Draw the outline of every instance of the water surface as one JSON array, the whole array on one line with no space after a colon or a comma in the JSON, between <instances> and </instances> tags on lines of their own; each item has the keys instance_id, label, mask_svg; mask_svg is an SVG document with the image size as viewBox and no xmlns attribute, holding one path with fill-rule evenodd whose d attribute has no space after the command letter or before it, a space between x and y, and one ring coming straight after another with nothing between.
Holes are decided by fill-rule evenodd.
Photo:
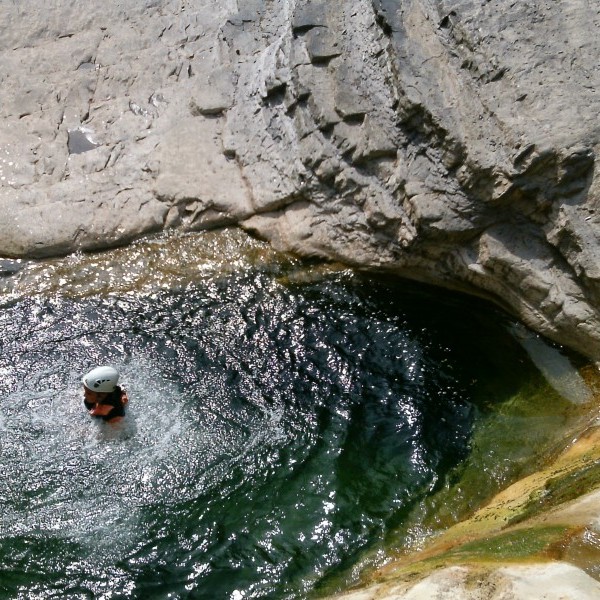
<instances>
[{"instance_id":1,"label":"water surface","mask_svg":"<svg viewBox=\"0 0 600 600\"><path fill-rule=\"evenodd\" d=\"M315 593L367 553L381 551L392 534L411 522L402 534L407 541L431 515L415 518L431 500L470 457L476 424L486 424L496 408L533 382L547 400L546 426L553 430L565 420L559 402L510 332L510 320L484 304L409 283L370 279L339 267L310 266L269 252L258 242L209 234L166 238L101 255L72 257L39 265L28 264L2 281L0 317L0 589L6 598L299 598ZM131 399L128 417L120 429L90 421L83 408L80 377L98 363L118 367ZM491 475L482 471L481 481L499 480L517 471L518 459Z\"/></svg>"}]
</instances>

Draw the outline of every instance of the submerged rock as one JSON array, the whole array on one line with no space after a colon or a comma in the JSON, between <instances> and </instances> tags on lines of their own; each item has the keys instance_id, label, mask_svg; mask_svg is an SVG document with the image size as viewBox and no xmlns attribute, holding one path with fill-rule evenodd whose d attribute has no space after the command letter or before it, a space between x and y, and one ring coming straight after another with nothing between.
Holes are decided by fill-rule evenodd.
<instances>
[{"instance_id":1,"label":"submerged rock","mask_svg":"<svg viewBox=\"0 0 600 600\"><path fill-rule=\"evenodd\" d=\"M376 570L372 569L353 589L327 598L342 600L371 600L380 599L415 600L435 597L474 600L493 598L524 600L575 598L597 598L600 594L600 584L598 580L598 501L600 497L598 457L599 428L593 423L569 446L541 469L513 483L470 516L432 537L418 553L408 549Z\"/></svg>"},{"instance_id":2,"label":"submerged rock","mask_svg":"<svg viewBox=\"0 0 600 600\"><path fill-rule=\"evenodd\" d=\"M31 11L10 3L4 8L0 50L6 74L0 94L0 211L0 256L41 257L119 245L148 232L174 227L201 229L235 223L268 240L278 249L345 262L369 270L383 271L491 297L539 332L600 361L599 179L598 174L600 10L585 0L546 0L534 3L475 2L358 0L350 3L308 1L238 2L219 1L176 3L166 0L92 2L83 10L62 0L49 5L37 1ZM88 145L73 132L94 131Z\"/></svg>"}]
</instances>

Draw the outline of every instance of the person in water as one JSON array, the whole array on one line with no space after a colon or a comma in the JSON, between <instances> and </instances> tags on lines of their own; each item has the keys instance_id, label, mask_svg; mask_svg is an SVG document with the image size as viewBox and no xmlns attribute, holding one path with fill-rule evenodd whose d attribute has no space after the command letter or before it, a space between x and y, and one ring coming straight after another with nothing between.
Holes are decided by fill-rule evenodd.
<instances>
[{"instance_id":1,"label":"person in water","mask_svg":"<svg viewBox=\"0 0 600 600\"><path fill-rule=\"evenodd\" d=\"M108 366L99 366L92 370L83 377L82 381L84 388L84 404L90 415L93 417L112 424L117 423L123 419L125 415L125 406L128 401L127 393L118 385L119 375L117 370Z\"/></svg>"}]
</instances>

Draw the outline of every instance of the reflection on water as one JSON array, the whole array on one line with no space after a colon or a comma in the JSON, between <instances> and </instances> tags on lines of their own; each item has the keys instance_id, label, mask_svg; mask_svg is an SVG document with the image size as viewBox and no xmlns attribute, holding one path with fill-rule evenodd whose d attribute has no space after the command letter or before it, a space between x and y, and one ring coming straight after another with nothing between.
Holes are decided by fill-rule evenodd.
<instances>
[{"instance_id":1,"label":"reflection on water","mask_svg":"<svg viewBox=\"0 0 600 600\"><path fill-rule=\"evenodd\" d=\"M507 332L504 321L475 302L440 297L412 284L386 285L334 267L308 267L236 235L165 237L99 256L79 255L39 265L29 264L2 282L0 320L0 444L3 475L0 481L0 588L5 597L139 598L297 598L306 595L326 577L349 567L366 549L378 547L469 453L473 422L536 375L525 353ZM121 428L91 421L83 409L79 377L92 366L107 363L118 367L130 398L128 417Z\"/></svg>"}]
</instances>

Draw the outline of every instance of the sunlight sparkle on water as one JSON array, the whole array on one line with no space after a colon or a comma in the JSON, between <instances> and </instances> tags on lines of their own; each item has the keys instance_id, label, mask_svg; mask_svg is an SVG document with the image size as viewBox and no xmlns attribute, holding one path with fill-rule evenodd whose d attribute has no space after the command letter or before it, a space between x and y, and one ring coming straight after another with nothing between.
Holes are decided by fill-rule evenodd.
<instances>
[{"instance_id":1,"label":"sunlight sparkle on water","mask_svg":"<svg viewBox=\"0 0 600 600\"><path fill-rule=\"evenodd\" d=\"M468 454L474 418L473 382L486 352L479 347L481 327L467 336L463 308L439 307L438 298L404 285L400 291L333 265L302 265L297 259L280 255L238 234L164 235L109 252L20 265L15 275L0 280L0 365L0 422L3 477L0 481L0 567L14 578L13 595L54 597L71 588L86 597L151 597L161 585L165 597L232 598L302 598L331 574L351 568L355 557L373 549L376 555L400 517L421 506ZM90 420L82 405L81 377L95 363L117 366L130 398L126 420L117 428ZM495 324L490 331L512 349L500 355L512 377L521 355ZM487 371L492 391L501 382L493 369ZM402 539L420 539L419 522ZM476 473L491 478L487 463ZM432 317L444 313L444 320L431 324Z\"/></svg>"}]
</instances>

